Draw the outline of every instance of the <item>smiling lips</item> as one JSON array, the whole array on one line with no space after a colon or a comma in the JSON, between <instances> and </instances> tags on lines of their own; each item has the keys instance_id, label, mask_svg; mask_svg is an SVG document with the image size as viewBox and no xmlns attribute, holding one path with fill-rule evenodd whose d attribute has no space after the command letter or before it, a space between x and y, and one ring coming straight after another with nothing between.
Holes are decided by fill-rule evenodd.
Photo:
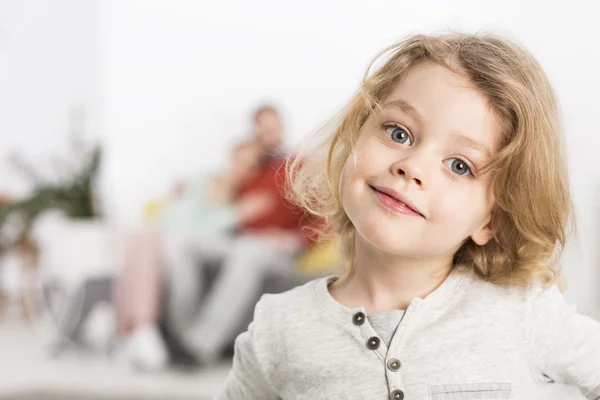
<instances>
[{"instance_id":1,"label":"smiling lips","mask_svg":"<svg viewBox=\"0 0 600 400\"><path fill-rule=\"evenodd\" d=\"M398 193L392 189L383 187L371 186L370 187L378 201L386 208L393 212L401 214L423 217L425 216L413 205L406 199L404 198Z\"/></svg>"}]
</instances>

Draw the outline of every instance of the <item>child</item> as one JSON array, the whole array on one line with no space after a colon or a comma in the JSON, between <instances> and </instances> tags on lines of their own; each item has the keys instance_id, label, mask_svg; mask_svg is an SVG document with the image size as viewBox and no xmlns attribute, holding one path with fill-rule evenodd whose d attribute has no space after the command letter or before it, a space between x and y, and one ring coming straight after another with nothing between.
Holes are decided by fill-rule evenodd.
<instances>
[{"instance_id":1,"label":"child","mask_svg":"<svg viewBox=\"0 0 600 400\"><path fill-rule=\"evenodd\" d=\"M415 36L387 49L388 59L372 74L368 74L324 147L293 170L298 202L314 214L326 216L338 236L349 267L345 275L315 281L283 294L262 297L248 331L237 338L233 368L221 399L433 399L478 398L549 399L554 382L576 386L588 399L600 399L600 324L569 309L555 284L560 272L556 259L565 242L567 222L573 217L559 116L554 95L545 73L529 53L504 39L486 35Z\"/></svg>"}]
</instances>

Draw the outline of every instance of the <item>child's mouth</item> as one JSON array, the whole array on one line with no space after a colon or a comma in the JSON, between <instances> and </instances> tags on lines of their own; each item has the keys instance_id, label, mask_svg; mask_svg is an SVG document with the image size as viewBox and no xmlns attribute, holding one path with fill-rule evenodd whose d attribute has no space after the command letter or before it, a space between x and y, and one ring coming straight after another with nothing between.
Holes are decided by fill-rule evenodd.
<instances>
[{"instance_id":1,"label":"child's mouth","mask_svg":"<svg viewBox=\"0 0 600 400\"><path fill-rule=\"evenodd\" d=\"M375 196L382 206L391 211L397 213L401 214L417 216L424 217L415 207L411 205L406 201L397 193L391 189L380 187L375 187L369 185Z\"/></svg>"}]
</instances>

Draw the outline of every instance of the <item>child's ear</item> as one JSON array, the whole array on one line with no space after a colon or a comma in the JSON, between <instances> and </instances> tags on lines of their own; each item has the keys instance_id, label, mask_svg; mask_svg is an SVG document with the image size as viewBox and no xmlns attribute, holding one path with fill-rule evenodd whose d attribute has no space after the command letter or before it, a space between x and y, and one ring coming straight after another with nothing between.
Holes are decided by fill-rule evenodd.
<instances>
[{"instance_id":1,"label":"child's ear","mask_svg":"<svg viewBox=\"0 0 600 400\"><path fill-rule=\"evenodd\" d=\"M490 213L489 217L487 221L481 228L471 235L473 242L480 246L487 244L494 236L499 229L500 217L500 212L495 206Z\"/></svg>"}]
</instances>

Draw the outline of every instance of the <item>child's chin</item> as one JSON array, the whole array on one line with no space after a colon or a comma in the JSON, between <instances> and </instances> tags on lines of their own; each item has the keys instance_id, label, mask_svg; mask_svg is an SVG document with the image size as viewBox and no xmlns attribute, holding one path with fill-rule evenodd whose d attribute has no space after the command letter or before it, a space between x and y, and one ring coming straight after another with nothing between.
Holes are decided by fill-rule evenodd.
<instances>
[{"instance_id":1,"label":"child's chin","mask_svg":"<svg viewBox=\"0 0 600 400\"><path fill-rule=\"evenodd\" d=\"M410 237L406 237L403 235L393 234L389 232L384 232L383 229L369 234L363 234L363 239L371 246L378 250L379 252L390 255L397 255L399 256L404 255L408 256L413 253L418 244L413 241Z\"/></svg>"},{"instance_id":2,"label":"child's chin","mask_svg":"<svg viewBox=\"0 0 600 400\"><path fill-rule=\"evenodd\" d=\"M414 248L407 248L407 246L400 246L396 243L381 243L377 246L376 246L380 253L391 256L406 257L412 257L414 252Z\"/></svg>"}]
</instances>

